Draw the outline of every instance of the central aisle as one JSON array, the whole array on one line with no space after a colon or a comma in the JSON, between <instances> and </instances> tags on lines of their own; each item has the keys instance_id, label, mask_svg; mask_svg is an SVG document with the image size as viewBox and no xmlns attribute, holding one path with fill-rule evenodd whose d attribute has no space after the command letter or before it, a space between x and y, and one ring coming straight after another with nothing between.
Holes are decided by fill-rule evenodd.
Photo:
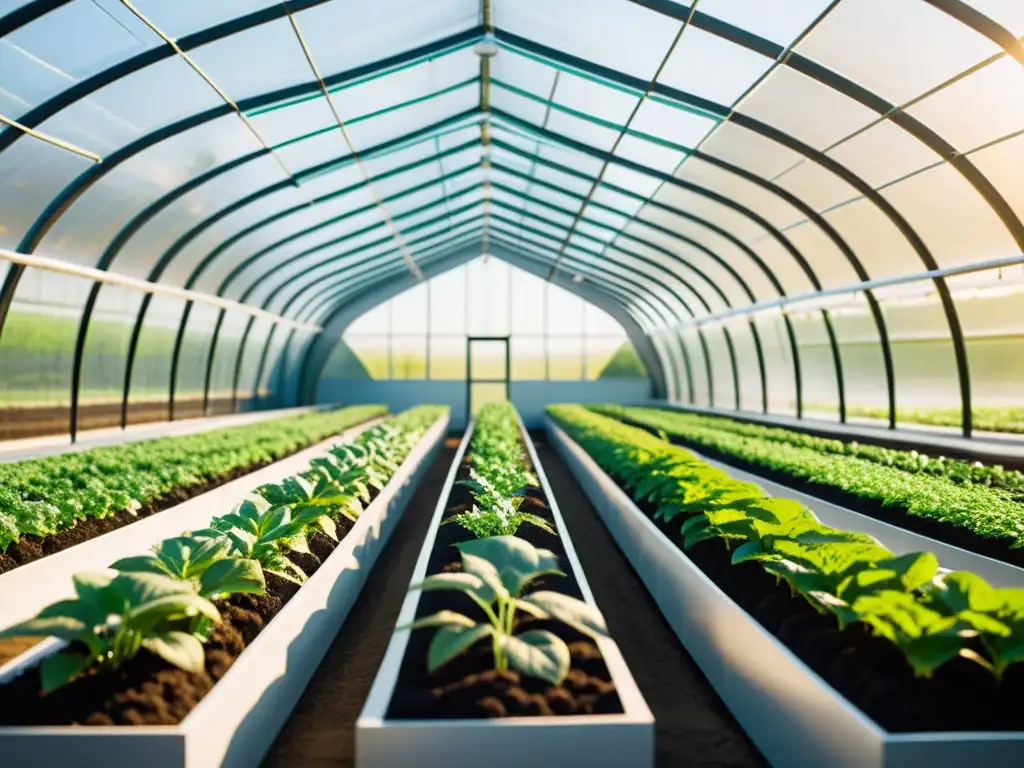
<instances>
[{"instance_id":1,"label":"central aisle","mask_svg":"<svg viewBox=\"0 0 1024 768\"><path fill-rule=\"evenodd\" d=\"M556 497L590 585L632 673L656 719L657 765L666 768L685 766L726 766L733 768L764 765L762 759L683 648L566 467L541 434L533 434L538 455ZM388 644L433 512L455 453L455 443L450 439L428 472L416 496L377 563L357 603L264 762L266 768L354 766L354 726Z\"/></svg>"},{"instance_id":2,"label":"central aisle","mask_svg":"<svg viewBox=\"0 0 1024 768\"><path fill-rule=\"evenodd\" d=\"M531 433L537 453L556 498L589 585L632 674L654 716L656 725L656 763L659 768L679 768L685 766L717 766L735 768L766 764L679 641L641 581L619 549L573 476L542 433Z\"/></svg>"},{"instance_id":3,"label":"central aisle","mask_svg":"<svg viewBox=\"0 0 1024 768\"><path fill-rule=\"evenodd\" d=\"M398 526L374 566L358 600L263 763L263 768L305 768L354 766L355 722L367 697L390 639L436 504L459 443L449 438L425 476Z\"/></svg>"}]
</instances>

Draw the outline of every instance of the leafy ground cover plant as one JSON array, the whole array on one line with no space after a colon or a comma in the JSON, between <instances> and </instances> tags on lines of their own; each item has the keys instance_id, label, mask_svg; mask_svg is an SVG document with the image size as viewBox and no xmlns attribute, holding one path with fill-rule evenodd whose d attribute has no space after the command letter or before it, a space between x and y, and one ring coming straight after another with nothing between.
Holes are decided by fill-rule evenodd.
<instances>
[{"instance_id":1,"label":"leafy ground cover plant","mask_svg":"<svg viewBox=\"0 0 1024 768\"><path fill-rule=\"evenodd\" d=\"M737 459L753 467L779 473L819 486L836 489L887 509L898 510L915 517L959 528L983 538L1002 542L1011 549L1024 548L1024 504L1018 501L1014 491L975 482L957 482L942 474L906 470L879 460L864 458L856 454L832 452L757 435L677 418L677 414L651 409L603 406L593 409L678 438L689 444Z\"/></svg>"},{"instance_id":2,"label":"leafy ground cover plant","mask_svg":"<svg viewBox=\"0 0 1024 768\"><path fill-rule=\"evenodd\" d=\"M1024 589L994 589L974 573L939 573L937 560L932 553L913 553L898 557L869 537L824 526L798 502L767 497L758 487L737 481L685 451L641 429L629 426L575 405L549 406L548 413L589 455L639 503L651 506L656 519L680 524L686 549L710 539L721 539L730 550L733 564L754 561L802 597L818 612L833 616L841 629L859 621L897 646L918 676L928 676L951 659L963 656L1001 677L1010 665L1024 659Z\"/></svg>"},{"instance_id":3,"label":"leafy ground cover plant","mask_svg":"<svg viewBox=\"0 0 1024 768\"><path fill-rule=\"evenodd\" d=\"M495 536L513 536L522 524L530 524L554 535L553 529L543 518L520 509L525 499L526 488L538 486L538 480L530 470L527 455L521 444L521 430L514 408L510 403L492 403L481 409L468 449L467 462L470 466L470 479L461 483L469 488L475 501L471 510L450 517L444 522L457 524L480 538Z\"/></svg>"},{"instance_id":4,"label":"leafy ground cover plant","mask_svg":"<svg viewBox=\"0 0 1024 768\"><path fill-rule=\"evenodd\" d=\"M570 651L564 640L547 630L514 631L517 610L540 619L558 619L592 638L608 636L604 620L596 608L574 598L551 591L526 592L531 583L543 576L563 576L554 554L513 536L496 536L472 540L459 544L462 572L436 574L413 586L411 590L455 590L467 595L483 612L486 620L479 622L461 613L444 609L398 629L437 628L428 650L428 669L434 673L482 639L491 638L495 670L506 671L510 668L559 686L570 670Z\"/></svg>"},{"instance_id":5,"label":"leafy ground cover plant","mask_svg":"<svg viewBox=\"0 0 1024 768\"><path fill-rule=\"evenodd\" d=\"M265 594L266 576L272 574L300 584L307 577L287 556L289 552L303 551L307 534L314 528L325 529L322 518L341 507L342 502L330 496L308 497L318 485L300 475L273 486L261 486L260 493L241 502L231 513L213 519L209 528L162 541L147 555L124 558L110 565L118 574L87 573L74 576L76 597L47 606L34 618L0 632L0 638L54 636L70 644L41 662L39 673L45 694L71 683L90 668L102 673L120 668L145 648L188 672L204 670L204 645L221 616L213 601L239 594ZM362 482L387 483L426 431L447 409L440 406L420 406L364 431L352 445L352 451L338 445L333 453L363 461L366 472Z\"/></svg>"},{"instance_id":6,"label":"leafy ground cover plant","mask_svg":"<svg viewBox=\"0 0 1024 768\"><path fill-rule=\"evenodd\" d=\"M0 554L26 534L41 539L69 529L85 519L108 517L126 510L133 513L175 491L197 487L240 470L276 461L357 424L387 413L384 405L355 406L328 413L308 413L240 427L232 427L194 435L158 439L8 464L0 464Z\"/></svg>"},{"instance_id":7,"label":"leafy ground cover plant","mask_svg":"<svg viewBox=\"0 0 1024 768\"><path fill-rule=\"evenodd\" d=\"M1015 433L1024 433L1024 406L985 406L973 405L972 410L972 421L976 430ZM960 408L934 407L921 407L919 408L897 408L897 421L906 424L917 424L947 427L959 429L962 425L962 417ZM889 415L886 407L847 405L847 416L888 420ZM834 412L837 408L834 404L830 406L820 405L810 405L808 409Z\"/></svg>"},{"instance_id":8,"label":"leafy ground cover plant","mask_svg":"<svg viewBox=\"0 0 1024 768\"><path fill-rule=\"evenodd\" d=\"M1018 501L1024 502L1024 473L999 466L923 454L916 451L899 450L849 441L821 437L793 430L747 423L729 418L651 408L640 408L615 405L590 406L597 413L661 430L670 435L684 436L689 428L713 429L753 438L770 440L784 444L815 450L819 452L864 459L915 474L922 474L945 478L959 485L981 485L1006 490Z\"/></svg>"}]
</instances>

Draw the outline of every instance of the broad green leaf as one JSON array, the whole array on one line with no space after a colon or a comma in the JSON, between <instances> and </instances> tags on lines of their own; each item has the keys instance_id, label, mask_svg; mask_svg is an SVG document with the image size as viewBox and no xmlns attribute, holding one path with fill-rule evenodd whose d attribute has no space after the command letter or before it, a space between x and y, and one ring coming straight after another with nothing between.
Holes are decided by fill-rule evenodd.
<instances>
[{"instance_id":1,"label":"broad green leaf","mask_svg":"<svg viewBox=\"0 0 1024 768\"><path fill-rule=\"evenodd\" d=\"M405 625L398 626L396 630L412 630L431 627L452 626L473 627L478 623L462 614L448 610L443 610Z\"/></svg>"},{"instance_id":2,"label":"broad green leaf","mask_svg":"<svg viewBox=\"0 0 1024 768\"><path fill-rule=\"evenodd\" d=\"M62 652L58 652L44 659L40 664L39 670L41 687L44 694L50 693L68 684L92 664L93 659L83 654Z\"/></svg>"},{"instance_id":3,"label":"broad green leaf","mask_svg":"<svg viewBox=\"0 0 1024 768\"><path fill-rule=\"evenodd\" d=\"M212 563L204 572L200 581L200 595L212 600L217 596L224 596L241 593L252 594L265 594L266 587L262 569L258 561L250 559L225 558Z\"/></svg>"},{"instance_id":4,"label":"broad green leaf","mask_svg":"<svg viewBox=\"0 0 1024 768\"><path fill-rule=\"evenodd\" d=\"M477 576L467 573L441 573L425 578L423 582L411 586L410 591L418 589L425 591L442 590L446 589L477 593L483 588L484 582Z\"/></svg>"},{"instance_id":5,"label":"broad green leaf","mask_svg":"<svg viewBox=\"0 0 1024 768\"><path fill-rule=\"evenodd\" d=\"M210 601L194 593L190 592L169 595L150 600L127 613L124 618L125 623L143 633L153 630L164 623L186 618L204 616L215 622L220 622L220 613Z\"/></svg>"},{"instance_id":6,"label":"broad green leaf","mask_svg":"<svg viewBox=\"0 0 1024 768\"><path fill-rule=\"evenodd\" d=\"M454 658L461 654L476 642L493 634L493 627L489 624L481 624L473 626L447 625L438 629L431 641L428 652L428 668L430 672L434 672Z\"/></svg>"},{"instance_id":7,"label":"broad green leaf","mask_svg":"<svg viewBox=\"0 0 1024 768\"><path fill-rule=\"evenodd\" d=\"M175 576L159 559L152 556L145 555L123 558L108 566L111 568L122 572L151 573L170 576Z\"/></svg>"},{"instance_id":8,"label":"broad green leaf","mask_svg":"<svg viewBox=\"0 0 1024 768\"><path fill-rule=\"evenodd\" d=\"M188 672L197 673L202 672L205 666L205 660L203 646L199 639L188 633L177 631L170 631L146 637L142 641L142 646L161 657L170 663Z\"/></svg>"},{"instance_id":9,"label":"broad green leaf","mask_svg":"<svg viewBox=\"0 0 1024 768\"><path fill-rule=\"evenodd\" d=\"M601 613L596 607L577 599L561 594L549 591L539 591L523 597L520 601L534 605L559 620L579 631L593 638L608 636L607 626Z\"/></svg>"},{"instance_id":10,"label":"broad green leaf","mask_svg":"<svg viewBox=\"0 0 1024 768\"><path fill-rule=\"evenodd\" d=\"M998 592L991 587L985 580L975 574L964 572L952 572L943 576L933 594L954 614L966 610L985 612L998 610L1003 603Z\"/></svg>"},{"instance_id":11,"label":"broad green leaf","mask_svg":"<svg viewBox=\"0 0 1024 768\"><path fill-rule=\"evenodd\" d=\"M568 673L571 659L569 649L563 641L552 633L545 630L532 630L516 636L500 636L500 644L509 661L510 665L522 673L534 677L559 685Z\"/></svg>"},{"instance_id":12,"label":"broad green leaf","mask_svg":"<svg viewBox=\"0 0 1024 768\"><path fill-rule=\"evenodd\" d=\"M479 597L487 603L491 603L498 597L506 598L509 594L502 581L501 576L496 568L491 562L467 552L461 553L463 573L475 576L482 582L482 586L476 590Z\"/></svg>"},{"instance_id":13,"label":"broad green leaf","mask_svg":"<svg viewBox=\"0 0 1024 768\"><path fill-rule=\"evenodd\" d=\"M0 638L27 637L47 637L51 636L70 641L77 639L87 633L91 633L92 627L79 619L64 615L32 619L18 623L0 632Z\"/></svg>"}]
</instances>

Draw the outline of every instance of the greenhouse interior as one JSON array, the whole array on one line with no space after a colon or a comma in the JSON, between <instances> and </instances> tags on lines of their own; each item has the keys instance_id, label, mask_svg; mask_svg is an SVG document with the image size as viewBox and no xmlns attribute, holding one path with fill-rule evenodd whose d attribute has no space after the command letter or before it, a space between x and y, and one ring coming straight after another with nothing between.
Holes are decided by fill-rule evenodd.
<instances>
[{"instance_id":1,"label":"greenhouse interior","mask_svg":"<svg viewBox=\"0 0 1024 768\"><path fill-rule=\"evenodd\" d=\"M250 0L0 0L0 766L487 768L762 766L805 768L1024 767L1024 2L1020 0Z\"/></svg>"}]
</instances>

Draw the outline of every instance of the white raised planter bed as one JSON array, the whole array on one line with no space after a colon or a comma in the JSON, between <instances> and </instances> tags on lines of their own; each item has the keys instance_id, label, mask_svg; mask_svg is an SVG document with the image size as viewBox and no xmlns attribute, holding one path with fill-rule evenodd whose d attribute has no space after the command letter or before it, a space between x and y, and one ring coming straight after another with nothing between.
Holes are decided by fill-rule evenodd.
<instances>
[{"instance_id":1,"label":"white raised planter bed","mask_svg":"<svg viewBox=\"0 0 1024 768\"><path fill-rule=\"evenodd\" d=\"M410 634L409 630L395 631L356 727L356 761L359 768L445 768L462 764L486 765L490 768L563 768L570 765L584 765L593 768L643 768L654 765L654 719L613 640L601 639L597 642L625 711L618 715L535 717L511 717L489 720L386 720L386 712L391 701ZM553 494L525 429L524 438L574 576L586 602L596 605L581 568ZM474 426L471 422L456 455L435 510L411 583L423 581L440 523ZM421 592L408 593L398 618L398 626L414 620Z\"/></svg>"},{"instance_id":2,"label":"white raised planter bed","mask_svg":"<svg viewBox=\"0 0 1024 768\"><path fill-rule=\"evenodd\" d=\"M449 420L446 415L430 428L388 484L366 510L330 556L243 653L216 686L179 725L126 727L0 727L0 760L5 768L121 765L151 768L197 768L209 766L256 767L277 735L348 614L376 560L444 440ZM0 672L27 665L27 657L21 657Z\"/></svg>"},{"instance_id":3,"label":"white raised planter bed","mask_svg":"<svg viewBox=\"0 0 1024 768\"><path fill-rule=\"evenodd\" d=\"M0 575L0 627L6 627L33 616L44 606L74 594L73 575L84 571L99 570L124 557L146 554L153 545L189 530L198 530L208 526L212 519L228 513L251 492L263 484L277 482L308 469L313 458L324 456L333 445L352 440L381 419L375 419L361 424L286 458L147 517Z\"/></svg>"},{"instance_id":4,"label":"white raised planter bed","mask_svg":"<svg viewBox=\"0 0 1024 768\"><path fill-rule=\"evenodd\" d=\"M703 455L699 451L688 446L680 446L708 464L725 472L737 480L759 486L770 496L796 500L812 511L822 523L842 530L867 533L898 555L914 552L929 551L936 555L943 568L974 573L985 578L992 586L1024 588L1024 569L1017 566L957 547L876 519L872 517L794 489Z\"/></svg>"},{"instance_id":5,"label":"white raised planter bed","mask_svg":"<svg viewBox=\"0 0 1024 768\"><path fill-rule=\"evenodd\" d=\"M832 768L961 768L972 765L999 768L1024 766L1024 733L934 732L930 733L888 733L836 691L728 597L669 540L577 443L549 419L547 429L551 441L568 465L679 638L745 731L773 766L828 766Z\"/></svg>"}]
</instances>

